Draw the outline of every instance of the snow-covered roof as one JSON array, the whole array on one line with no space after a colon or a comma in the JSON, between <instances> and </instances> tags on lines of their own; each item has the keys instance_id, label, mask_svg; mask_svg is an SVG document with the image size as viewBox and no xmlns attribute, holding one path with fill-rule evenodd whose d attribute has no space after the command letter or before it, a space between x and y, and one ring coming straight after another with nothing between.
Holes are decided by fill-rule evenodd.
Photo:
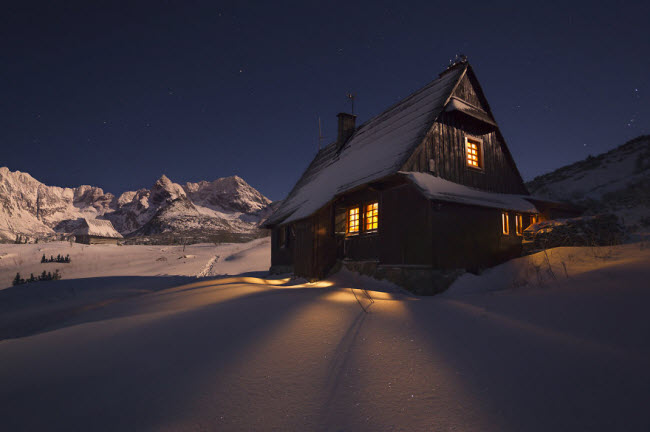
<instances>
[{"instance_id":1,"label":"snow-covered roof","mask_svg":"<svg viewBox=\"0 0 650 432\"><path fill-rule=\"evenodd\" d=\"M523 212L537 213L538 211L536 207L522 195L497 193L483 191L449 181L426 173L418 172L399 172L416 186L427 198L437 200L462 204L471 205Z\"/></svg>"},{"instance_id":2,"label":"snow-covered roof","mask_svg":"<svg viewBox=\"0 0 650 432\"><path fill-rule=\"evenodd\" d=\"M76 234L112 238L123 238L121 234L115 230L112 224L109 220L92 219L84 218L84 223L79 230L76 231Z\"/></svg>"},{"instance_id":3,"label":"snow-covered roof","mask_svg":"<svg viewBox=\"0 0 650 432\"><path fill-rule=\"evenodd\" d=\"M396 173L405 162L415 148L420 144L447 102L454 88L467 69L467 65L451 69L424 87L358 127L346 144L339 150L336 142L320 150L301 178L279 208L267 221L266 226L302 219L309 216L325 205L337 195L358 186Z\"/></svg>"}]
</instances>

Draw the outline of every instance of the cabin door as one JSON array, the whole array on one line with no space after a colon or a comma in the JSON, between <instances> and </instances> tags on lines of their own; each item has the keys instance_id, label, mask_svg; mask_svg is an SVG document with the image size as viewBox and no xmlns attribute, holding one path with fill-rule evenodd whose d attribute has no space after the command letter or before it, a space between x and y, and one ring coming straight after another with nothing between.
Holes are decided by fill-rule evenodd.
<instances>
[{"instance_id":1,"label":"cabin door","mask_svg":"<svg viewBox=\"0 0 650 432\"><path fill-rule=\"evenodd\" d=\"M294 259L294 273L299 276L308 277L314 277L313 264L313 250L314 246L313 229L312 224L308 221L300 221L295 224L295 236Z\"/></svg>"}]
</instances>

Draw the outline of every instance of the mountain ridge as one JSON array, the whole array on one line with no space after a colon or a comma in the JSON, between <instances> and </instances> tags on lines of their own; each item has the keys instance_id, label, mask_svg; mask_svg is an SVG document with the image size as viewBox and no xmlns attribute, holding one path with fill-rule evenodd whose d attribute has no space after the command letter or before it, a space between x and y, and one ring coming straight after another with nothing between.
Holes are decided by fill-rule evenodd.
<instances>
[{"instance_id":1,"label":"mountain ridge","mask_svg":"<svg viewBox=\"0 0 650 432\"><path fill-rule=\"evenodd\" d=\"M641 135L611 150L562 167L537 177L525 184L532 195L558 201L567 201L585 207L587 215L610 212L616 214L630 231L644 230L650 228L650 135Z\"/></svg>"},{"instance_id":2,"label":"mountain ridge","mask_svg":"<svg viewBox=\"0 0 650 432\"><path fill-rule=\"evenodd\" d=\"M259 230L258 225L270 212L271 201L238 176L220 178L213 181L188 182L184 185L172 182L164 173L149 189L143 188L133 191L127 191L117 196L96 186L82 185L72 188L45 185L28 173L11 170L7 167L0 167L0 240L12 241L18 236L30 238L44 238L73 233L81 218L109 219L121 234L132 237L146 232L150 235L169 233L182 235L190 231L193 238L200 240L200 230L205 228L205 235L221 233L240 234L256 234Z\"/></svg>"}]
</instances>

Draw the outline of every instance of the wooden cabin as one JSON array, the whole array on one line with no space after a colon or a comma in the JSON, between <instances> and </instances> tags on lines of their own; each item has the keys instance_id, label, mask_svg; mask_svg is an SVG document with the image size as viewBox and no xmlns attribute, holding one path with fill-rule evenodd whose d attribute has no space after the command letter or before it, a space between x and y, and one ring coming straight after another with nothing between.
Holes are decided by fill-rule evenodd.
<instances>
[{"instance_id":1,"label":"wooden cabin","mask_svg":"<svg viewBox=\"0 0 650 432\"><path fill-rule=\"evenodd\" d=\"M109 220L89 219L85 218L81 221L81 225L75 232L75 240L77 243L88 244L117 244L123 237L120 233L116 231L112 224Z\"/></svg>"},{"instance_id":2,"label":"wooden cabin","mask_svg":"<svg viewBox=\"0 0 650 432\"><path fill-rule=\"evenodd\" d=\"M290 272L312 279L324 278L329 272L341 265L380 278L388 278L418 293L435 293L444 289L463 271L479 271L521 254L523 229L537 221L545 210L542 201L534 203L528 199L528 192L472 68L465 59L451 65L433 81L380 114L356 128L354 114L338 113L338 139L320 150L282 204L264 225L272 230L272 273Z\"/></svg>"}]
</instances>

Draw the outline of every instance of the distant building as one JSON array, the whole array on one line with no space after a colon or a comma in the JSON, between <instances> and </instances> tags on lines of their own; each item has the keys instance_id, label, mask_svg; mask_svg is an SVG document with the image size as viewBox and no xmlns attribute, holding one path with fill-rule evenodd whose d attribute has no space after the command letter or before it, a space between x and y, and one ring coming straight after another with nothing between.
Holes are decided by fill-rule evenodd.
<instances>
[{"instance_id":1,"label":"distant building","mask_svg":"<svg viewBox=\"0 0 650 432\"><path fill-rule=\"evenodd\" d=\"M123 237L120 233L116 231L111 222L107 220L91 219L84 218L80 227L75 232L76 242L86 244L117 244Z\"/></svg>"},{"instance_id":2,"label":"distant building","mask_svg":"<svg viewBox=\"0 0 650 432\"><path fill-rule=\"evenodd\" d=\"M521 254L523 229L543 219L559 215L563 210L552 208L555 204L530 197L474 72L465 59L449 67L435 80L360 126L355 126L355 114L338 113L338 139L320 150L288 196L264 225L272 230L272 272L290 272L313 279L322 278L339 265L378 277L386 277L417 292L429 293L442 291L462 271L479 271Z\"/></svg>"}]
</instances>

